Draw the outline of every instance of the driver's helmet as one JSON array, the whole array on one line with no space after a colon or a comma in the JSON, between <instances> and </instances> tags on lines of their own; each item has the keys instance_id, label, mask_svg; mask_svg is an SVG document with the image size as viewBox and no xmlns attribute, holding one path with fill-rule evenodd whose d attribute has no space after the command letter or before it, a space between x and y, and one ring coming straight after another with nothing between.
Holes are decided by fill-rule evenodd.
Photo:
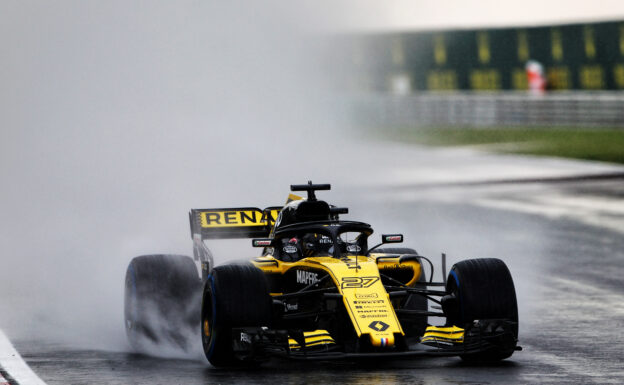
<instances>
[{"instance_id":1,"label":"driver's helmet","mask_svg":"<svg viewBox=\"0 0 624 385\"><path fill-rule=\"evenodd\" d=\"M281 250L279 254L281 257L280 259L286 262L293 262L297 261L302 258L301 247L301 243L297 237L293 237L289 238L285 238L281 239Z\"/></svg>"},{"instance_id":2,"label":"driver's helmet","mask_svg":"<svg viewBox=\"0 0 624 385\"><path fill-rule=\"evenodd\" d=\"M302 238L302 249L304 257L309 257L323 255L333 255L334 250L333 246L333 242L331 238L327 236L315 233L305 234Z\"/></svg>"}]
</instances>

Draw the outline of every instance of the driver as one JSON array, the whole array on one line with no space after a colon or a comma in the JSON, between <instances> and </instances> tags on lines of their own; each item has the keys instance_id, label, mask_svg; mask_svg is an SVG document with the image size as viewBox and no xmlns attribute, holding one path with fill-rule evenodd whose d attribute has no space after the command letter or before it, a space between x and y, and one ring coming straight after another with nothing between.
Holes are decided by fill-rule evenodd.
<instances>
[{"instance_id":1,"label":"driver","mask_svg":"<svg viewBox=\"0 0 624 385\"><path fill-rule=\"evenodd\" d=\"M306 234L302 237L302 248L304 257L309 257L323 255L333 255L334 250L332 238L326 236L314 233Z\"/></svg>"},{"instance_id":2,"label":"driver","mask_svg":"<svg viewBox=\"0 0 624 385\"><path fill-rule=\"evenodd\" d=\"M286 262L296 262L302 258L301 241L296 237L291 238L284 238L280 241L282 241L281 251L280 253L281 257L280 259Z\"/></svg>"}]
</instances>

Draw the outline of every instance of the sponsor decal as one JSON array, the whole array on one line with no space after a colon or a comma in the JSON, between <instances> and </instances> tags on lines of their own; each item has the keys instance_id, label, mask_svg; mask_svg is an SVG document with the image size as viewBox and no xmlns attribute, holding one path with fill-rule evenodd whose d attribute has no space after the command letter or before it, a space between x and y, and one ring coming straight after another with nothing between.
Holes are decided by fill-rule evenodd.
<instances>
[{"instance_id":1,"label":"sponsor decal","mask_svg":"<svg viewBox=\"0 0 624 385\"><path fill-rule=\"evenodd\" d=\"M359 315L359 318L377 318L386 316L388 315L372 314L367 314L369 315L364 314L363 315Z\"/></svg>"},{"instance_id":2,"label":"sponsor decal","mask_svg":"<svg viewBox=\"0 0 624 385\"><path fill-rule=\"evenodd\" d=\"M296 279L297 283L309 285L315 283L319 281L318 274L316 273L306 271L302 270L298 270L296 273Z\"/></svg>"},{"instance_id":3,"label":"sponsor decal","mask_svg":"<svg viewBox=\"0 0 624 385\"><path fill-rule=\"evenodd\" d=\"M378 298L378 294L376 293L360 294L356 293L355 296L355 297L359 299L374 298Z\"/></svg>"},{"instance_id":4,"label":"sponsor decal","mask_svg":"<svg viewBox=\"0 0 624 385\"><path fill-rule=\"evenodd\" d=\"M389 325L381 321L373 321L367 326L371 329L380 332L382 332L388 329L389 327Z\"/></svg>"},{"instance_id":5,"label":"sponsor decal","mask_svg":"<svg viewBox=\"0 0 624 385\"><path fill-rule=\"evenodd\" d=\"M352 261L347 258L342 258L344 259L340 259L347 265L347 268L352 269L359 269L363 268L355 261Z\"/></svg>"},{"instance_id":6,"label":"sponsor decal","mask_svg":"<svg viewBox=\"0 0 624 385\"><path fill-rule=\"evenodd\" d=\"M253 239L253 246L256 247L270 247L272 244L272 240L268 239L264 240L259 239L255 239L254 241Z\"/></svg>"},{"instance_id":7,"label":"sponsor decal","mask_svg":"<svg viewBox=\"0 0 624 385\"><path fill-rule=\"evenodd\" d=\"M228 210L215 210L203 211L199 213L200 223L202 228L233 227L260 226L267 226L267 219L274 221L278 214L279 210L271 210L264 213L258 209L230 209ZM270 214L270 218L266 217Z\"/></svg>"},{"instance_id":8,"label":"sponsor decal","mask_svg":"<svg viewBox=\"0 0 624 385\"><path fill-rule=\"evenodd\" d=\"M284 307L286 312L290 311L294 311L298 310L298 304L294 304L284 303Z\"/></svg>"},{"instance_id":9,"label":"sponsor decal","mask_svg":"<svg viewBox=\"0 0 624 385\"><path fill-rule=\"evenodd\" d=\"M381 300L358 300L352 302L355 304L380 304L384 303L384 300L380 299Z\"/></svg>"},{"instance_id":10,"label":"sponsor decal","mask_svg":"<svg viewBox=\"0 0 624 385\"><path fill-rule=\"evenodd\" d=\"M403 241L403 236L400 234L391 234L387 235L382 235L382 236L387 243L398 243Z\"/></svg>"},{"instance_id":11,"label":"sponsor decal","mask_svg":"<svg viewBox=\"0 0 624 385\"><path fill-rule=\"evenodd\" d=\"M284 252L287 253L297 253L297 247L293 245L286 245L283 249Z\"/></svg>"},{"instance_id":12,"label":"sponsor decal","mask_svg":"<svg viewBox=\"0 0 624 385\"><path fill-rule=\"evenodd\" d=\"M361 251L361 247L358 245L348 245L346 249L347 249L347 251L352 253L356 253Z\"/></svg>"},{"instance_id":13,"label":"sponsor decal","mask_svg":"<svg viewBox=\"0 0 624 385\"><path fill-rule=\"evenodd\" d=\"M365 288L367 288L371 286L379 280L379 277L372 276L372 277L342 277L341 287L342 289Z\"/></svg>"},{"instance_id":14,"label":"sponsor decal","mask_svg":"<svg viewBox=\"0 0 624 385\"><path fill-rule=\"evenodd\" d=\"M390 269L396 270L397 269L408 269L413 270L413 267L409 265L405 264L401 264L395 263L397 264L384 264L378 267L383 270Z\"/></svg>"}]
</instances>

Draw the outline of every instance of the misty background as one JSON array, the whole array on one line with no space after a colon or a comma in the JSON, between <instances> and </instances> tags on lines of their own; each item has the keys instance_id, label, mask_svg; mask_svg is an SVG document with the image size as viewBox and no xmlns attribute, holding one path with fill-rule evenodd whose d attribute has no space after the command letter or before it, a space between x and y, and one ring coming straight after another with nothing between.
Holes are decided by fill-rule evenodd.
<instances>
[{"instance_id":1,"label":"misty background","mask_svg":"<svg viewBox=\"0 0 624 385\"><path fill-rule=\"evenodd\" d=\"M325 64L321 59L322 43L313 31L315 14L300 14L293 6L239 2L97 2L67 1L59 2L1 2L0 7L0 37L2 56L0 63L0 160L1 199L0 325L14 336L57 340L99 348L126 349L123 325L123 283L126 266L133 256L151 252L192 253L187 213L190 208L276 205L287 199L289 183L303 183L310 178L323 182L337 182L349 172L328 155L338 150L335 112L325 86ZM247 246L217 248L218 260L243 257L236 250L251 251Z\"/></svg>"}]
</instances>

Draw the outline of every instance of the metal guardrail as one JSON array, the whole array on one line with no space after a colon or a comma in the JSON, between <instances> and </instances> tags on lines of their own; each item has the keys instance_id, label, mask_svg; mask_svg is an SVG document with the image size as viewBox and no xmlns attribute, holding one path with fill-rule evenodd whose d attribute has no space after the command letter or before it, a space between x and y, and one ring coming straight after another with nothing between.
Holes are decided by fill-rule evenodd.
<instances>
[{"instance_id":1,"label":"metal guardrail","mask_svg":"<svg viewBox=\"0 0 624 385\"><path fill-rule=\"evenodd\" d=\"M373 127L388 126L455 126L478 127L517 126L601 127L624 128L624 92L553 92L540 95L534 95L524 92L428 92L406 95L380 94L361 95L353 99L353 109L357 124Z\"/></svg>"}]
</instances>

